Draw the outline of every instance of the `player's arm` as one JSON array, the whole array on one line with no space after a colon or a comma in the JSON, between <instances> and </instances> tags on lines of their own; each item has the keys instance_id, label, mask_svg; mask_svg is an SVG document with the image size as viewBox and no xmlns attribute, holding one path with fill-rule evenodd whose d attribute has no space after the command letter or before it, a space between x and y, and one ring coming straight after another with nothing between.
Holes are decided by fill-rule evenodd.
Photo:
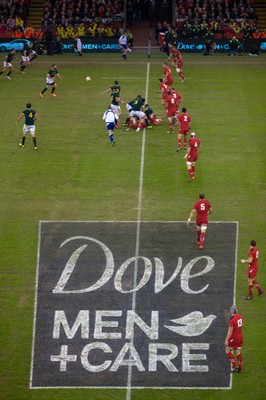
<instances>
[{"instance_id":1,"label":"player's arm","mask_svg":"<svg viewBox=\"0 0 266 400\"><path fill-rule=\"evenodd\" d=\"M187 223L187 227L188 226L190 222L193 218L196 212L197 211L193 208L190 213Z\"/></svg>"},{"instance_id":2,"label":"player's arm","mask_svg":"<svg viewBox=\"0 0 266 400\"><path fill-rule=\"evenodd\" d=\"M18 123L20 119L24 117L24 113L21 113L17 119L16 124Z\"/></svg>"},{"instance_id":3,"label":"player's arm","mask_svg":"<svg viewBox=\"0 0 266 400\"><path fill-rule=\"evenodd\" d=\"M188 147L187 151L184 157L182 158L185 159L186 159L190 153L191 149L191 147Z\"/></svg>"},{"instance_id":4,"label":"player's arm","mask_svg":"<svg viewBox=\"0 0 266 400\"><path fill-rule=\"evenodd\" d=\"M249 257L249 258L245 260L246 259L242 259L240 260L242 264L251 264L253 260L253 257Z\"/></svg>"},{"instance_id":5,"label":"player's arm","mask_svg":"<svg viewBox=\"0 0 266 400\"><path fill-rule=\"evenodd\" d=\"M228 346L228 342L233 332L233 327L229 326L225 340L225 346Z\"/></svg>"},{"instance_id":6,"label":"player's arm","mask_svg":"<svg viewBox=\"0 0 266 400\"><path fill-rule=\"evenodd\" d=\"M164 76L163 80L164 82L168 79L169 73L166 73Z\"/></svg>"},{"instance_id":7,"label":"player's arm","mask_svg":"<svg viewBox=\"0 0 266 400\"><path fill-rule=\"evenodd\" d=\"M101 92L102 95L107 93L112 90L111 89L110 86L108 89L103 92Z\"/></svg>"},{"instance_id":8,"label":"player's arm","mask_svg":"<svg viewBox=\"0 0 266 400\"><path fill-rule=\"evenodd\" d=\"M213 210L211 206L208 211L208 215L211 214L212 214Z\"/></svg>"},{"instance_id":9,"label":"player's arm","mask_svg":"<svg viewBox=\"0 0 266 400\"><path fill-rule=\"evenodd\" d=\"M37 119L37 114L35 114L33 119L34 119L35 122Z\"/></svg>"}]
</instances>

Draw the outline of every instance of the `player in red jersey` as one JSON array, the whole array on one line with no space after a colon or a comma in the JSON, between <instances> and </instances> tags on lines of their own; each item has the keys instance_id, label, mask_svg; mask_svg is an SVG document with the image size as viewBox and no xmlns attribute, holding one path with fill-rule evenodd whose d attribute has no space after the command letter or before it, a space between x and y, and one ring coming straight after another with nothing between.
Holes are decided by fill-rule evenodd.
<instances>
[{"instance_id":1,"label":"player in red jersey","mask_svg":"<svg viewBox=\"0 0 266 400\"><path fill-rule=\"evenodd\" d=\"M197 244L199 245L199 249L203 249L203 245L205 240L207 227L208 223L208 215L212 213L212 208L211 203L207 200L205 198L205 194L200 192L199 197L199 201L195 202L193 207L191 211L187 222L187 226L188 226L192 218L193 218L194 214L197 214L196 218L196 222Z\"/></svg>"},{"instance_id":2,"label":"player in red jersey","mask_svg":"<svg viewBox=\"0 0 266 400\"><path fill-rule=\"evenodd\" d=\"M186 113L186 107L182 108L182 112L178 117L177 122L179 126L178 137L178 147L177 151L181 150L182 146L182 136L183 138L183 148L186 149L187 143L187 134L189 133L191 125L191 119L190 115Z\"/></svg>"},{"instance_id":3,"label":"player in red jersey","mask_svg":"<svg viewBox=\"0 0 266 400\"><path fill-rule=\"evenodd\" d=\"M168 118L168 122L169 130L167 133L173 133L173 124L176 116L177 108L176 97L172 94L173 93L169 90L167 94L169 94L168 95L166 99L166 105L167 105L166 109L166 113Z\"/></svg>"},{"instance_id":4,"label":"player in red jersey","mask_svg":"<svg viewBox=\"0 0 266 400\"><path fill-rule=\"evenodd\" d=\"M192 131L191 136L188 144L188 148L185 156L184 157L186 160L187 169L190 176L189 182L190 182L195 179L195 168L196 162L198 158L198 150L200 146L200 141L197 137L196 139L196 134ZM177 151L181 150L178 147Z\"/></svg>"},{"instance_id":5,"label":"player in red jersey","mask_svg":"<svg viewBox=\"0 0 266 400\"><path fill-rule=\"evenodd\" d=\"M231 372L243 372L243 361L241 353L243 342L242 325L243 327L243 318L239 313L235 305L230 308L231 317L228 322L228 326L229 325L225 341L225 350L226 354L230 361L231 365ZM236 356L236 360L234 354L234 352Z\"/></svg>"},{"instance_id":6,"label":"player in red jersey","mask_svg":"<svg viewBox=\"0 0 266 400\"><path fill-rule=\"evenodd\" d=\"M176 101L177 112L176 113L176 118L178 118L180 105L182 101L182 97L180 93L177 92L175 88L172 88L171 90L172 94L174 97Z\"/></svg>"},{"instance_id":7,"label":"player in red jersey","mask_svg":"<svg viewBox=\"0 0 266 400\"><path fill-rule=\"evenodd\" d=\"M159 81L159 85L160 91L159 89L161 100L161 102L165 109L166 105L165 101L168 95L169 87L162 81L164 80L160 78L158 81Z\"/></svg>"},{"instance_id":8,"label":"player in red jersey","mask_svg":"<svg viewBox=\"0 0 266 400\"><path fill-rule=\"evenodd\" d=\"M186 79L184 74L182 70L183 66L183 61L182 56L179 50L175 49L175 48L173 45L169 44L170 50L171 51L170 55L173 56L173 60L172 64L176 69L176 71L181 78L181 82L182 84L185 80Z\"/></svg>"},{"instance_id":9,"label":"player in red jersey","mask_svg":"<svg viewBox=\"0 0 266 400\"><path fill-rule=\"evenodd\" d=\"M259 250L256 246L256 241L251 239L250 244L250 250L248 254L248 259L242 259L240 260L242 264L247 264L249 265L247 270L248 288L248 295L246 296L246 300L251 300L252 298L252 293L253 285L257 288L258 292L258 296L263 294L263 292L257 281L254 278L256 277L258 270L258 264Z\"/></svg>"},{"instance_id":10,"label":"player in red jersey","mask_svg":"<svg viewBox=\"0 0 266 400\"><path fill-rule=\"evenodd\" d=\"M163 79L164 83L168 86L171 86L173 83L173 79L171 70L167 63L164 62L162 65L163 65Z\"/></svg>"}]
</instances>

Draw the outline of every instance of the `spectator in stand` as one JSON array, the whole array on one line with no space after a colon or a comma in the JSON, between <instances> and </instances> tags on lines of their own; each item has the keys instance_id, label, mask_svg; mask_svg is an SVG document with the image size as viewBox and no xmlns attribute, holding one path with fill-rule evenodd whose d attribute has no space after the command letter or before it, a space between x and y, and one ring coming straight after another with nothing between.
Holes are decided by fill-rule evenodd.
<instances>
[{"instance_id":1,"label":"spectator in stand","mask_svg":"<svg viewBox=\"0 0 266 400\"><path fill-rule=\"evenodd\" d=\"M224 28L224 37L227 33L236 34L240 34L241 23L244 23L240 19L247 23L250 19L256 28L257 17L253 7L254 1L245 0L245 1L240 0L236 1L218 0L219 1L207 0L176 0L176 9L175 14L176 20L183 21L184 26L181 30L179 27L180 34L184 37L192 37L196 34L194 37L204 37L204 28L201 36L199 32L195 32L195 25L207 24L212 33L221 33ZM188 29L188 24L192 25L192 30ZM217 24L214 30L214 23L218 23ZM228 26L229 22L231 26Z\"/></svg>"},{"instance_id":2,"label":"spectator in stand","mask_svg":"<svg viewBox=\"0 0 266 400\"><path fill-rule=\"evenodd\" d=\"M105 29L105 36L110 37L108 38L113 37L115 36L115 34L114 29L111 29L113 28L107 26Z\"/></svg>"},{"instance_id":3,"label":"spectator in stand","mask_svg":"<svg viewBox=\"0 0 266 400\"><path fill-rule=\"evenodd\" d=\"M0 33L4 33L8 30L7 29L4 17L2 16L0 20Z\"/></svg>"},{"instance_id":4,"label":"spectator in stand","mask_svg":"<svg viewBox=\"0 0 266 400\"><path fill-rule=\"evenodd\" d=\"M23 32L21 28L17 28L14 32L15 33L11 36L16 39L24 38L24 36Z\"/></svg>"},{"instance_id":5,"label":"spectator in stand","mask_svg":"<svg viewBox=\"0 0 266 400\"><path fill-rule=\"evenodd\" d=\"M24 22L20 16L16 16L15 20L16 26L16 28L20 28L23 32L24 30Z\"/></svg>"},{"instance_id":6,"label":"spectator in stand","mask_svg":"<svg viewBox=\"0 0 266 400\"><path fill-rule=\"evenodd\" d=\"M249 38L252 38L253 33L256 31L256 28L254 24L252 23L254 22L250 22L247 29L249 36Z\"/></svg>"},{"instance_id":7,"label":"spectator in stand","mask_svg":"<svg viewBox=\"0 0 266 400\"><path fill-rule=\"evenodd\" d=\"M80 37L84 37L85 35L85 28L84 23L80 23L77 28L78 32L78 34Z\"/></svg>"},{"instance_id":8,"label":"spectator in stand","mask_svg":"<svg viewBox=\"0 0 266 400\"><path fill-rule=\"evenodd\" d=\"M7 20L7 31L14 31L16 26L16 23L14 17L13 19L13 15L10 15L8 19Z\"/></svg>"},{"instance_id":9,"label":"spectator in stand","mask_svg":"<svg viewBox=\"0 0 266 400\"><path fill-rule=\"evenodd\" d=\"M56 27L56 31L57 35L58 35L62 38L64 34L64 26L63 28L62 24L58 24L57 29Z\"/></svg>"},{"instance_id":10,"label":"spectator in stand","mask_svg":"<svg viewBox=\"0 0 266 400\"><path fill-rule=\"evenodd\" d=\"M261 38L261 34L257 28L256 31L252 34L252 38L254 39L258 39Z\"/></svg>"},{"instance_id":11,"label":"spectator in stand","mask_svg":"<svg viewBox=\"0 0 266 400\"><path fill-rule=\"evenodd\" d=\"M35 31L35 38L39 40L42 40L44 33L42 28L41 28L37 31Z\"/></svg>"},{"instance_id":12,"label":"spectator in stand","mask_svg":"<svg viewBox=\"0 0 266 400\"><path fill-rule=\"evenodd\" d=\"M243 39L244 40L248 39L249 38L249 34L248 27L245 21L244 20L241 24L241 31Z\"/></svg>"},{"instance_id":13,"label":"spectator in stand","mask_svg":"<svg viewBox=\"0 0 266 400\"><path fill-rule=\"evenodd\" d=\"M35 37L35 31L33 27L29 24L28 23L24 31L24 37L28 39L31 39Z\"/></svg>"}]
</instances>

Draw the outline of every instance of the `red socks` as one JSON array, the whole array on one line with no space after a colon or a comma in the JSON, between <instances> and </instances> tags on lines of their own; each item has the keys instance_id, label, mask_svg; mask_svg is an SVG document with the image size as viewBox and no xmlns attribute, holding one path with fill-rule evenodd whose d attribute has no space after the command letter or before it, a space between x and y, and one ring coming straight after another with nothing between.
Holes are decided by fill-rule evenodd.
<instances>
[{"instance_id":1,"label":"red socks","mask_svg":"<svg viewBox=\"0 0 266 400\"><path fill-rule=\"evenodd\" d=\"M184 80L185 78L184 73L181 71L177 74Z\"/></svg>"},{"instance_id":2,"label":"red socks","mask_svg":"<svg viewBox=\"0 0 266 400\"><path fill-rule=\"evenodd\" d=\"M237 357L238 362L238 366L239 370L242 370L243 364L243 359L241 354L238 354Z\"/></svg>"},{"instance_id":3,"label":"red socks","mask_svg":"<svg viewBox=\"0 0 266 400\"><path fill-rule=\"evenodd\" d=\"M262 290L257 281L255 280L253 280L253 285L257 288L259 293L263 292L262 291Z\"/></svg>"},{"instance_id":4,"label":"red socks","mask_svg":"<svg viewBox=\"0 0 266 400\"><path fill-rule=\"evenodd\" d=\"M229 353L226 353L228 358L229 358L231 365L231 366L233 370L236 366L236 362L234 356L231 352L227 352Z\"/></svg>"}]
</instances>

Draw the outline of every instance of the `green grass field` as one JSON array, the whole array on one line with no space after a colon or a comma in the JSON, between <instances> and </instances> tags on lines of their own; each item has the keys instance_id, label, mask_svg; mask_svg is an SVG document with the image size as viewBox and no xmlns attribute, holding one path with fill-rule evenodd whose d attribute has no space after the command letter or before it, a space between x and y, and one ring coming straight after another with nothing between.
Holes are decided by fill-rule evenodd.
<instances>
[{"instance_id":1,"label":"green grass field","mask_svg":"<svg viewBox=\"0 0 266 400\"><path fill-rule=\"evenodd\" d=\"M116 145L112 148L109 144L102 116L108 105L108 95L100 95L117 78L122 88L121 97L126 103L140 93L147 97L149 103L157 114L164 116L159 97L157 80L161 77L164 54L154 54L149 60L145 54L131 54L127 63L120 62L120 54L98 54L77 58L71 55L50 58L45 56L39 57L23 76L15 71L10 82L2 76L0 80L1 102L1 162L0 166L1 188L0 226L1 230L1 331L0 340L1 356L0 393L2 399L13 400L35 399L116 400L126 399L126 390L58 389L29 389L39 220L81 220L109 221L137 220L138 216L141 159L143 144L143 134L120 129L115 131ZM238 261L236 302L245 320L244 330L245 342L243 349L244 373L233 377L233 390L132 390L131 400L206 399L222 399L261 400L266 398L265 301L266 297L265 195L266 79L266 56L254 57L229 57L222 55L208 57L184 54L184 71L188 78L182 86L176 78L176 87L183 96L183 102L192 118L192 127L202 142L195 181L189 185L185 162L176 152L177 134L169 135L165 118L162 126L155 127L145 133L143 188L141 207L141 220L186 221L199 192L204 191L214 208L212 221L239 221L238 258L247 257L250 239L256 239L260 252L260 269L258 280L265 291L265 295L246 303L247 285L244 268ZM37 112L37 130L38 150L34 152L31 138L27 137L25 149L19 148L23 122L14 124L28 101ZM38 97L43 88L47 71L55 61L63 80L58 80L57 97L53 99L47 91L43 100ZM87 74L93 79L89 84L85 80ZM122 120L127 116L124 104Z\"/></svg>"}]
</instances>

